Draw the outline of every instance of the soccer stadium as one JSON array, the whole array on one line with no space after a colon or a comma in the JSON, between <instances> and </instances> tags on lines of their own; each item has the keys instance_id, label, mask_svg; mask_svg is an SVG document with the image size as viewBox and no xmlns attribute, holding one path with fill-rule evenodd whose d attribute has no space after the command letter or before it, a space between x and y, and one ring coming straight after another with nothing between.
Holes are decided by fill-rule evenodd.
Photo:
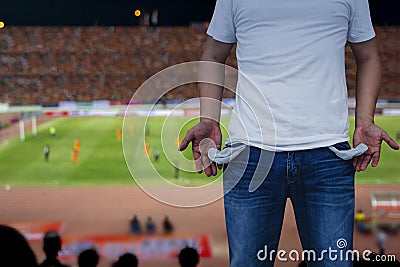
<instances>
[{"instance_id":1,"label":"soccer stadium","mask_svg":"<svg viewBox=\"0 0 400 267\"><path fill-rule=\"evenodd\" d=\"M38 264L44 260L43 239L47 231L57 232L62 240L62 247L58 254L59 261L70 266L78 266L78 256L84 249L95 248L100 256L99 266L110 266L123 254L129 252L137 255L140 267L167 266L179 266L178 257L180 250L187 246L196 248L200 257L199 267L230 266L221 187L222 169L215 178L195 172L191 148L179 153L178 148L188 129L199 120L199 94L195 83L178 85L159 97L149 88L138 97L134 97L137 90L157 73L175 65L200 59L206 38L207 22L181 26L157 26L139 21L138 25L62 26L1 25L0 34L0 224L11 226L23 234L35 254ZM379 166L356 174L356 220L354 250L379 252L379 236L374 229L385 229L385 254L400 258L400 153L391 149L383 142ZM382 66L382 81L376 111L375 122L400 143L400 25L374 25ZM279 249L301 251L301 245L291 204L288 200ZM351 137L354 130L356 63L350 47L345 47L346 71ZM227 129L234 104L235 92L224 90L221 118L223 140L229 137ZM165 202L162 198L172 185L178 188L207 188L199 194L182 190ZM275 266L298 266L300 258L286 262L277 260ZM234 50L226 61L229 66L238 68ZM209 193L214 196L200 203L188 201Z\"/></svg>"}]
</instances>

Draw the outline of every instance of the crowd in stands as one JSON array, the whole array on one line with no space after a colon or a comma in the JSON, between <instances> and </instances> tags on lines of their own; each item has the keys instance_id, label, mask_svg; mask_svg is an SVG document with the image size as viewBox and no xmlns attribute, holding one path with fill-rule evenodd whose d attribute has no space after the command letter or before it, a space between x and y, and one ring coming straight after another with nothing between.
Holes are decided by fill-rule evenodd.
<instances>
[{"instance_id":1,"label":"crowd in stands","mask_svg":"<svg viewBox=\"0 0 400 267\"><path fill-rule=\"evenodd\" d=\"M201 30L188 27L150 29L145 27L59 27L9 27L2 30L0 36L0 60L2 67L0 71L0 89L2 93L0 102L29 104L30 103L52 103L64 100L81 101L89 101L99 99L129 101L135 91L147 78L166 67L179 63L195 60L199 60L205 38ZM186 93L188 96L194 92Z\"/></svg>"},{"instance_id":2,"label":"crowd in stands","mask_svg":"<svg viewBox=\"0 0 400 267\"><path fill-rule=\"evenodd\" d=\"M396 26L385 27L375 26L376 35L380 57L382 69L381 91L379 97L385 99L400 100L400 95L399 87L400 81L400 27ZM346 78L350 97L355 97L356 75L356 62L349 46L346 46L345 56L346 58Z\"/></svg>"},{"instance_id":3,"label":"crowd in stands","mask_svg":"<svg viewBox=\"0 0 400 267\"><path fill-rule=\"evenodd\" d=\"M56 103L60 101L89 101L103 99L127 102L139 86L152 75L165 68L176 64L200 59L206 35L203 30L191 27L162 27L158 28L140 27L10 27L0 29L0 102L15 104L37 104ZM400 82L400 27L377 27L376 29L383 69L381 98L400 99L398 88ZM347 81L349 86L349 95L354 97L356 63L348 46L346 52ZM197 90L193 84L175 90L165 98L181 100L197 96ZM227 61L230 66L237 67L233 51Z\"/></svg>"}]
</instances>

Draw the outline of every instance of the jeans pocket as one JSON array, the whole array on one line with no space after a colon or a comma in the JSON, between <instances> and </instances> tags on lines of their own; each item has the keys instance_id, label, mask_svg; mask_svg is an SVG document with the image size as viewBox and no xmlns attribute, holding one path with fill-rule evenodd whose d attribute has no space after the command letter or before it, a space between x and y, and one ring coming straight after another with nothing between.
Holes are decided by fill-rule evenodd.
<instances>
[{"instance_id":1,"label":"jeans pocket","mask_svg":"<svg viewBox=\"0 0 400 267\"><path fill-rule=\"evenodd\" d=\"M332 151L336 156L343 160L350 160L364 153L366 149L365 148L366 146L362 144L356 148L351 148L350 144L347 142L341 142L329 147L328 149Z\"/></svg>"},{"instance_id":2,"label":"jeans pocket","mask_svg":"<svg viewBox=\"0 0 400 267\"><path fill-rule=\"evenodd\" d=\"M351 148L350 144L348 143L350 142L344 141L346 142L342 142L334 144L333 147L334 147L339 150L341 151L344 150L350 150Z\"/></svg>"},{"instance_id":3,"label":"jeans pocket","mask_svg":"<svg viewBox=\"0 0 400 267\"><path fill-rule=\"evenodd\" d=\"M228 167L229 163L224 163L223 166L223 171L224 173L227 167Z\"/></svg>"}]
</instances>

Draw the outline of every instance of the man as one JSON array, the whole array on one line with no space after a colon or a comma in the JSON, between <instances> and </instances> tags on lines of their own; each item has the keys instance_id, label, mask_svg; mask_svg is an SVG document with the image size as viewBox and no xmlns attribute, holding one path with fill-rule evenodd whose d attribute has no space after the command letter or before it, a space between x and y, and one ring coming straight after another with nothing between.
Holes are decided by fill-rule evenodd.
<instances>
[{"instance_id":1,"label":"man","mask_svg":"<svg viewBox=\"0 0 400 267\"><path fill-rule=\"evenodd\" d=\"M198 253L196 249L189 247L184 247L180 252L178 256L179 263L181 267L195 267L199 264L200 260L199 254Z\"/></svg>"},{"instance_id":2,"label":"man","mask_svg":"<svg viewBox=\"0 0 400 267\"><path fill-rule=\"evenodd\" d=\"M156 226L154 222L150 216L147 218L146 225L146 234L152 235L156 233Z\"/></svg>"},{"instance_id":3,"label":"man","mask_svg":"<svg viewBox=\"0 0 400 267\"><path fill-rule=\"evenodd\" d=\"M74 144L73 149L77 151L79 154L80 150L81 144L79 139L75 139L74 142Z\"/></svg>"},{"instance_id":4,"label":"man","mask_svg":"<svg viewBox=\"0 0 400 267\"><path fill-rule=\"evenodd\" d=\"M137 256L131 253L126 253L122 255L121 255L117 261L111 266L114 267L137 267L138 265L138 261Z\"/></svg>"},{"instance_id":5,"label":"man","mask_svg":"<svg viewBox=\"0 0 400 267\"><path fill-rule=\"evenodd\" d=\"M224 173L224 202L231 266L274 266L275 255L264 258L264 247L270 252L277 251L287 197L291 200L303 249L315 251L317 258L306 259L309 266L352 266L351 261L331 258L323 251L328 249L345 251L352 249L354 214L354 171L364 171L370 163L374 168L378 164L382 140L395 150L400 148L389 135L374 123L374 114L380 79L380 63L367 0L349 0L305 1L291 0L279 1L251 0L247 1L227 0L217 0L213 17L208 30L208 36L202 60L224 64L235 42L239 73L236 102L229 131L232 144L240 143L245 145L245 149L229 162ZM211 139L217 149L221 148L220 112L223 87L205 83L199 85L201 100L201 122L189 130L180 147L183 151L191 141L197 171L208 176L217 175L217 165L210 161L207 153ZM353 145L365 144L367 151L361 155L350 149L348 133L347 93L345 78L344 50L348 41L357 61L356 112L356 126L353 138ZM251 189L252 179L257 169L262 182L258 187ZM216 67L200 68L199 74L222 72ZM262 97L254 96L261 91ZM272 119L265 120L269 113ZM271 160L271 169L266 167ZM360 155L352 160L352 155Z\"/></svg>"},{"instance_id":6,"label":"man","mask_svg":"<svg viewBox=\"0 0 400 267\"><path fill-rule=\"evenodd\" d=\"M49 145L47 145L43 148L43 152L46 163L47 162L49 161L49 157L50 151Z\"/></svg>"},{"instance_id":7,"label":"man","mask_svg":"<svg viewBox=\"0 0 400 267\"><path fill-rule=\"evenodd\" d=\"M153 154L154 160L156 163L158 162L160 154L159 150L155 149L157 150L154 150Z\"/></svg>"},{"instance_id":8,"label":"man","mask_svg":"<svg viewBox=\"0 0 400 267\"><path fill-rule=\"evenodd\" d=\"M99 260L99 256L96 250L92 248L91 249L87 249L81 252L78 257L78 266L81 267L96 267L98 264Z\"/></svg>"},{"instance_id":9,"label":"man","mask_svg":"<svg viewBox=\"0 0 400 267\"><path fill-rule=\"evenodd\" d=\"M171 221L168 216L165 216L164 220L163 221L163 230L165 234L172 234L174 229L174 227Z\"/></svg>"},{"instance_id":10,"label":"man","mask_svg":"<svg viewBox=\"0 0 400 267\"><path fill-rule=\"evenodd\" d=\"M136 235L141 234L142 231L140 222L136 214L135 214L131 220L130 221L130 229L132 234Z\"/></svg>"},{"instance_id":11,"label":"man","mask_svg":"<svg viewBox=\"0 0 400 267\"><path fill-rule=\"evenodd\" d=\"M78 164L78 162L79 152L75 149L73 149L72 154L72 161L74 164Z\"/></svg>"},{"instance_id":12,"label":"man","mask_svg":"<svg viewBox=\"0 0 400 267\"><path fill-rule=\"evenodd\" d=\"M51 128L50 126L49 132L51 136L52 137L54 137L52 138L56 137L56 129L53 125Z\"/></svg>"},{"instance_id":13,"label":"man","mask_svg":"<svg viewBox=\"0 0 400 267\"><path fill-rule=\"evenodd\" d=\"M45 253L46 257L44 261L38 266L43 267L68 267L68 266L61 263L58 259L58 253L61 249L62 245L60 235L56 232L50 231L45 234L43 238L43 250Z\"/></svg>"}]
</instances>

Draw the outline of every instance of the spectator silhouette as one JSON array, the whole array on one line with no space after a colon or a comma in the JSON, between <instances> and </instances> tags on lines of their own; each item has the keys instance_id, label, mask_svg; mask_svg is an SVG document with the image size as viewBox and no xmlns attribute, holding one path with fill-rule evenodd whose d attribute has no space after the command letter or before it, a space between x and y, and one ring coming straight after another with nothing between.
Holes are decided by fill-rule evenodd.
<instances>
[{"instance_id":1,"label":"spectator silhouette","mask_svg":"<svg viewBox=\"0 0 400 267\"><path fill-rule=\"evenodd\" d=\"M178 258L179 258L179 262L181 267L196 267L199 262L199 255L196 249L189 247L184 247L180 252Z\"/></svg>"},{"instance_id":2,"label":"spectator silhouette","mask_svg":"<svg viewBox=\"0 0 400 267\"><path fill-rule=\"evenodd\" d=\"M140 234L142 230L141 227L139 220L137 216L138 215L134 215L130 222L130 229L132 234Z\"/></svg>"},{"instance_id":3,"label":"spectator silhouette","mask_svg":"<svg viewBox=\"0 0 400 267\"><path fill-rule=\"evenodd\" d=\"M163 222L163 229L165 234L171 234L173 231L173 225L168 216L165 216L165 218Z\"/></svg>"},{"instance_id":4,"label":"spectator silhouette","mask_svg":"<svg viewBox=\"0 0 400 267\"><path fill-rule=\"evenodd\" d=\"M138 265L138 260L136 256L134 254L130 253L126 253L122 255L121 255L117 261L111 266L114 267L137 267Z\"/></svg>"},{"instance_id":5,"label":"spectator silhouette","mask_svg":"<svg viewBox=\"0 0 400 267\"><path fill-rule=\"evenodd\" d=\"M16 266L17 267L37 267L37 262L35 256L24 236L15 229L4 225L0 225L0 258L1 266L12 267Z\"/></svg>"},{"instance_id":6,"label":"spectator silhouette","mask_svg":"<svg viewBox=\"0 0 400 267\"><path fill-rule=\"evenodd\" d=\"M80 253L78 257L78 266L81 267L96 267L99 261L99 256L96 250L94 249L87 249Z\"/></svg>"},{"instance_id":7,"label":"spectator silhouette","mask_svg":"<svg viewBox=\"0 0 400 267\"><path fill-rule=\"evenodd\" d=\"M46 259L38 266L43 267L67 267L69 266L63 264L57 259L58 253L61 249L61 239L58 233L54 231L50 231L45 234L43 240L43 249L46 255Z\"/></svg>"},{"instance_id":8,"label":"spectator silhouette","mask_svg":"<svg viewBox=\"0 0 400 267\"><path fill-rule=\"evenodd\" d=\"M156 226L154 222L150 216L149 216L146 223L146 233L149 234L155 234L156 230Z\"/></svg>"}]
</instances>

